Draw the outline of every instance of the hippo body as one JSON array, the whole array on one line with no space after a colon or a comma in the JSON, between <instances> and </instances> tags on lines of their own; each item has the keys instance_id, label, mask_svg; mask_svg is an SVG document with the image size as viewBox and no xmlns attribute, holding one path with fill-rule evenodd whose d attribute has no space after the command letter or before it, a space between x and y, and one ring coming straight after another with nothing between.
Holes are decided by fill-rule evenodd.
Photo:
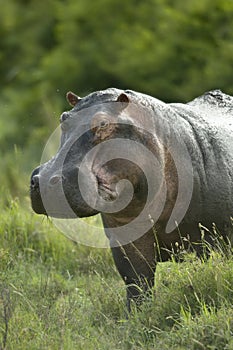
<instances>
[{"instance_id":1,"label":"hippo body","mask_svg":"<svg viewBox=\"0 0 233 350\"><path fill-rule=\"evenodd\" d=\"M60 148L56 156L33 171L31 179L31 200L34 211L40 214L61 217L86 217L100 213L116 265L127 286L127 300L129 310L131 298L140 303L145 291L149 291L154 284L154 277L157 261L167 261L181 249L196 251L199 257L203 254L203 235L208 245L214 246L215 240L213 222L226 241L231 240L230 229L233 210L233 97L225 94L218 90L210 91L186 104L176 103L167 104L153 97L129 90L109 89L93 93L82 99L72 93L67 94L68 101L75 108L61 115L62 138ZM71 209L63 205L62 192Z\"/></svg>"}]
</instances>

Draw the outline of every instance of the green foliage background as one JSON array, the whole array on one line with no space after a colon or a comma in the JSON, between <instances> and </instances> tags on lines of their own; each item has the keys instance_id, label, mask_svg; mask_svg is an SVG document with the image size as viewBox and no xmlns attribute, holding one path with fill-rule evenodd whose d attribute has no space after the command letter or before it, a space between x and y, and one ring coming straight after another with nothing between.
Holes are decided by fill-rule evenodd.
<instances>
[{"instance_id":1,"label":"green foliage background","mask_svg":"<svg viewBox=\"0 0 233 350\"><path fill-rule=\"evenodd\" d=\"M150 94L166 101L187 101L209 89L219 88L229 94L233 93L232 77L233 67L233 0L227 0L177 1L165 0L129 0L121 2L114 0L49 0L45 1L29 0L0 0L0 104L1 108L0 125L1 164L6 170L16 161L7 154L14 152L16 144L18 150L23 149L24 156L20 160L20 166L29 171L34 164L38 163L43 145L50 133L57 124L60 112L68 107L64 97L69 89L82 96L92 91L109 87L129 88ZM18 187L10 183L10 187Z\"/></svg>"}]
</instances>

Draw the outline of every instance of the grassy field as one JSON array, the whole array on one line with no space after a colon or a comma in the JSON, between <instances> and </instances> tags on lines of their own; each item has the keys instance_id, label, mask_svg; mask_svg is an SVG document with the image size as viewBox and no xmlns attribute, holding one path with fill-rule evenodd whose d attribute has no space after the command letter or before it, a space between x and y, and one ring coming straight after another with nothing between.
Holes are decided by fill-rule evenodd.
<instances>
[{"instance_id":1,"label":"grassy field","mask_svg":"<svg viewBox=\"0 0 233 350\"><path fill-rule=\"evenodd\" d=\"M125 316L125 287L116 270L109 250L86 247L71 242L55 229L49 220L35 215L28 208L22 208L18 200L13 200L8 196L0 205L0 349L31 349L65 349L101 349L133 349L180 350L195 349L228 350L233 349L233 261L231 253L226 256L220 253L214 253L205 264L189 254L181 265L173 262L158 264L155 289L156 298L146 301L140 313L134 309L128 321Z\"/></svg>"}]
</instances>

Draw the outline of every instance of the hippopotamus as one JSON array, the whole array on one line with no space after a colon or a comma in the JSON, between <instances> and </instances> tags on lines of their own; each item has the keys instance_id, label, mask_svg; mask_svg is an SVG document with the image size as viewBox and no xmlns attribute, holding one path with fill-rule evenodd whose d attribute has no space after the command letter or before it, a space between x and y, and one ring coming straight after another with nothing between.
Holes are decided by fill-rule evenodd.
<instances>
[{"instance_id":1,"label":"hippopotamus","mask_svg":"<svg viewBox=\"0 0 233 350\"><path fill-rule=\"evenodd\" d=\"M184 250L196 252L198 256L203 256L210 247L215 246L217 232L228 243L231 239L231 219L233 212L233 97L218 90L209 91L187 103L166 103L148 95L130 90L110 89L94 92L83 98L72 92L67 92L67 100L71 106L71 110L63 112L60 118L61 138L59 149L54 157L34 170L31 176L30 192L32 208L36 213L61 218L81 218L100 214L116 266L126 285L128 310L133 300L138 306L146 295L153 290L155 272L157 263L179 256L179 252Z\"/></svg>"}]
</instances>

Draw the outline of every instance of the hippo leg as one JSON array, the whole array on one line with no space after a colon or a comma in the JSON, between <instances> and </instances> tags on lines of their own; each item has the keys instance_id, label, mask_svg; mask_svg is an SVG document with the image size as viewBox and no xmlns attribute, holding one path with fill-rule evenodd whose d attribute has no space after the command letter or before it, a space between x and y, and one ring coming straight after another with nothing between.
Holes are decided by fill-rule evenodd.
<instances>
[{"instance_id":1,"label":"hippo leg","mask_svg":"<svg viewBox=\"0 0 233 350\"><path fill-rule=\"evenodd\" d=\"M149 277L141 276L137 280L133 280L132 282L129 281L125 282L130 284L127 284L127 308L129 313L131 312L131 308L132 302L133 301L137 307L138 308L139 308L142 302L147 298L152 296L152 288L154 285L154 276Z\"/></svg>"},{"instance_id":2,"label":"hippo leg","mask_svg":"<svg viewBox=\"0 0 233 350\"><path fill-rule=\"evenodd\" d=\"M131 303L133 300L138 308L142 302L146 297L152 293L152 288L154 285L154 278L156 266L156 262L154 244L147 241L146 245L142 244L146 241L143 237L138 240L132 243L123 246L117 247L112 248L112 254L117 268L127 287L127 306L129 313L131 309Z\"/></svg>"}]
</instances>

